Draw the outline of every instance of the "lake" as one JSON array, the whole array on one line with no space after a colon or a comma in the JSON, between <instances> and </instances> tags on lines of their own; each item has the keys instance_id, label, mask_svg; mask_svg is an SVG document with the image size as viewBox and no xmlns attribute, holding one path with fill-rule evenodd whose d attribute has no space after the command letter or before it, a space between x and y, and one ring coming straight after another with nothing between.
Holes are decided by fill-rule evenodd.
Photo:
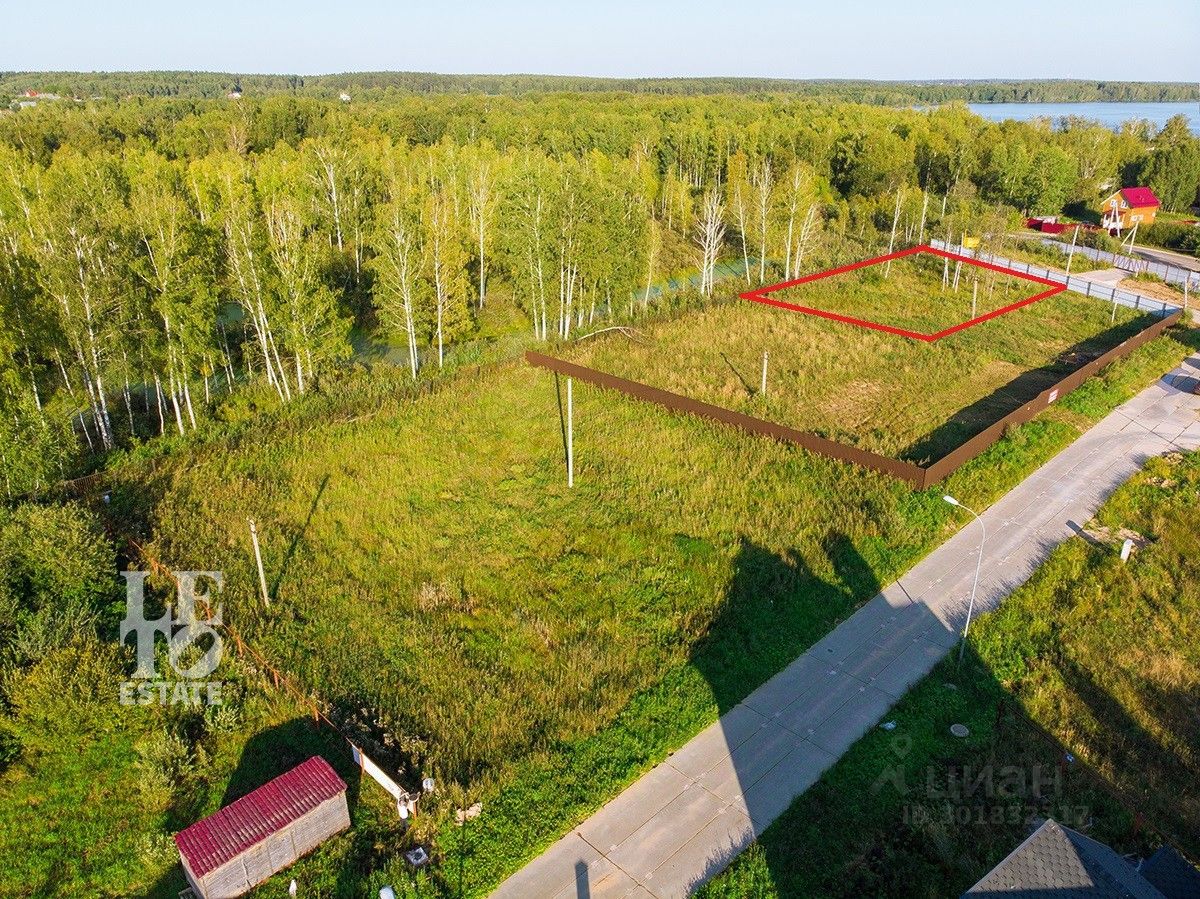
<instances>
[{"instance_id":1,"label":"lake","mask_svg":"<svg viewBox=\"0 0 1200 899\"><path fill-rule=\"evenodd\" d=\"M1016 120L1024 121L1041 117L1049 118L1055 121L1066 116L1076 116L1095 121L1115 130L1125 121L1145 119L1160 127L1172 116L1182 114L1187 116L1193 133L1200 134L1200 103L1194 102L1088 102L1066 103L972 103L968 106L973 112L991 121Z\"/></svg>"}]
</instances>

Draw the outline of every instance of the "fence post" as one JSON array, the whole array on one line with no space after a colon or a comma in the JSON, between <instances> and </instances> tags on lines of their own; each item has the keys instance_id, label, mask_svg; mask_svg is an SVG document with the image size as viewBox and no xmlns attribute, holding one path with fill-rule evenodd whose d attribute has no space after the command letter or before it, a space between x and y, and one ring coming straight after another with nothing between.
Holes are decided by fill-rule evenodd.
<instances>
[{"instance_id":1,"label":"fence post","mask_svg":"<svg viewBox=\"0 0 1200 899\"><path fill-rule=\"evenodd\" d=\"M253 547L261 591L265 607L269 608L271 604L262 561L256 525L254 519L248 519L249 526Z\"/></svg>"}]
</instances>

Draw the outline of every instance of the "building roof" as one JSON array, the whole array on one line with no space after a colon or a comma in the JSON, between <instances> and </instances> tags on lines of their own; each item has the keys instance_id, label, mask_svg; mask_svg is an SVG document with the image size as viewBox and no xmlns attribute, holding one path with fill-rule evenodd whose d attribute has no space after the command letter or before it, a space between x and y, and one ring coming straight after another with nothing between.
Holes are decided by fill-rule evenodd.
<instances>
[{"instance_id":1,"label":"building roof","mask_svg":"<svg viewBox=\"0 0 1200 899\"><path fill-rule=\"evenodd\" d=\"M1194 899L1200 895L1200 872L1195 868L1172 847L1164 844L1140 869L1142 876L1159 890L1167 899Z\"/></svg>"},{"instance_id":2,"label":"building roof","mask_svg":"<svg viewBox=\"0 0 1200 899\"><path fill-rule=\"evenodd\" d=\"M347 789L347 785L321 756L315 756L175 835L176 845L195 877L203 877Z\"/></svg>"},{"instance_id":3,"label":"building roof","mask_svg":"<svg viewBox=\"0 0 1200 899\"><path fill-rule=\"evenodd\" d=\"M1132 208L1138 208L1157 207L1161 205L1159 200L1151 189L1147 187L1133 187L1131 188L1123 188L1120 192L1125 201Z\"/></svg>"},{"instance_id":4,"label":"building roof","mask_svg":"<svg viewBox=\"0 0 1200 899\"><path fill-rule=\"evenodd\" d=\"M963 896L970 897L1011 896L1019 894L1023 899L1051 899L1055 897L1102 897L1106 899L1163 899L1163 895L1130 864L1108 847L1052 820L1048 820Z\"/></svg>"}]
</instances>

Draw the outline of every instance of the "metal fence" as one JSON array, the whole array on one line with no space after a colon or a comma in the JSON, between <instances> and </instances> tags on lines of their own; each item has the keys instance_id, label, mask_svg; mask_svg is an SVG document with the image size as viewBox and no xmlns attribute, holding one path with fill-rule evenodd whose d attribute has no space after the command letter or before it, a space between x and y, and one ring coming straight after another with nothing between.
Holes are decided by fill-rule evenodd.
<instances>
[{"instance_id":1,"label":"metal fence","mask_svg":"<svg viewBox=\"0 0 1200 899\"><path fill-rule=\"evenodd\" d=\"M925 466L884 456L873 452L667 391L533 351L525 352L526 363L679 412L683 412L736 427L746 432L793 444L822 456L850 463L900 479L919 489L925 489L939 482L998 442L1010 428L1028 421L1106 366L1141 346L1181 319L1183 311L1176 309L1159 318L1144 329L1102 355L1072 372L1055 384L934 462Z\"/></svg>"},{"instance_id":2,"label":"metal fence","mask_svg":"<svg viewBox=\"0 0 1200 899\"><path fill-rule=\"evenodd\" d=\"M1193 291L1200 285L1200 272L1158 261L1129 256L1085 246L1076 245L1072 251L1063 242L1043 237L1040 242L1059 250L1065 255L1071 252L1098 262L1102 262L1133 274L1150 273L1162 278L1165 282L1175 284L1181 287L1188 283Z\"/></svg>"},{"instance_id":3,"label":"metal fence","mask_svg":"<svg viewBox=\"0 0 1200 899\"><path fill-rule=\"evenodd\" d=\"M750 433L797 445L820 455L856 464L869 469L882 472L921 487L924 477L924 468L913 463L894 459L806 432L687 397L533 351L526 351L525 358L529 364L649 402L673 411L682 412L733 426Z\"/></svg>"},{"instance_id":4,"label":"metal fence","mask_svg":"<svg viewBox=\"0 0 1200 899\"><path fill-rule=\"evenodd\" d=\"M1183 306L1151 298L1108 284L1050 269L1026 262L1013 260L991 253L979 254L974 250L956 245L947 245L944 241L933 239L930 244L935 247L1045 279L1064 285L1068 289L1086 296L1114 303L1148 313L1163 316L1170 314Z\"/></svg>"}]
</instances>

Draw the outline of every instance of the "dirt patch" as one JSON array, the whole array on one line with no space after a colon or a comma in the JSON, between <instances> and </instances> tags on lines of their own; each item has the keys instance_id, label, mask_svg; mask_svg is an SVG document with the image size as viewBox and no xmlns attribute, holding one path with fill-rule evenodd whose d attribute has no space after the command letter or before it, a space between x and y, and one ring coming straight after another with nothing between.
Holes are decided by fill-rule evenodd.
<instances>
[{"instance_id":1,"label":"dirt patch","mask_svg":"<svg viewBox=\"0 0 1200 899\"><path fill-rule=\"evenodd\" d=\"M1163 283L1127 278L1119 282L1118 287L1122 289L1177 306L1183 306L1183 292Z\"/></svg>"}]
</instances>

